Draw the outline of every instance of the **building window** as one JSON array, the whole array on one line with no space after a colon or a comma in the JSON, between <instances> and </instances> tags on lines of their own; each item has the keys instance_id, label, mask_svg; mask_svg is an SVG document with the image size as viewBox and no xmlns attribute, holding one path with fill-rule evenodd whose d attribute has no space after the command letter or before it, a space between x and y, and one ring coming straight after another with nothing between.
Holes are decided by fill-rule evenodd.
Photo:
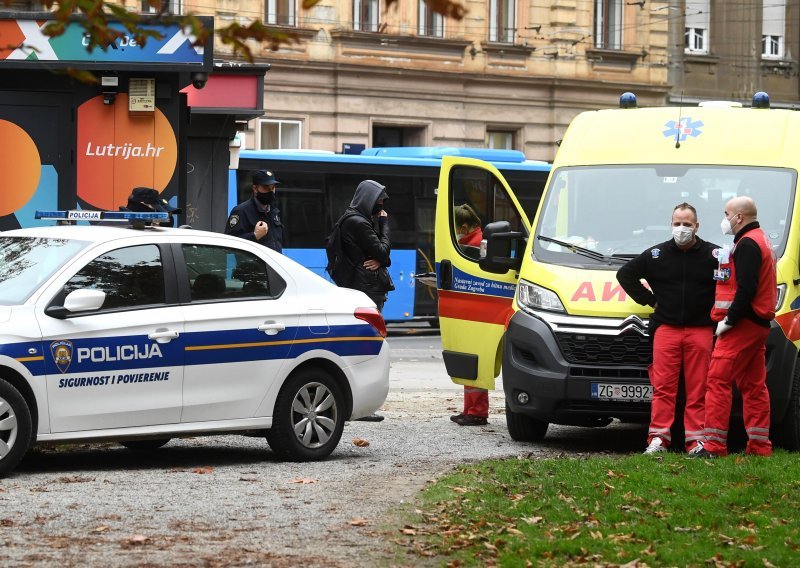
<instances>
[{"instance_id":1,"label":"building window","mask_svg":"<svg viewBox=\"0 0 800 568\"><path fill-rule=\"evenodd\" d=\"M515 16L515 0L490 0L489 11L489 41L493 42L508 43L514 43L516 27Z\"/></svg>"},{"instance_id":2,"label":"building window","mask_svg":"<svg viewBox=\"0 0 800 568\"><path fill-rule=\"evenodd\" d=\"M685 53L704 54L709 53L709 0L686 0L685 23Z\"/></svg>"},{"instance_id":3,"label":"building window","mask_svg":"<svg viewBox=\"0 0 800 568\"><path fill-rule=\"evenodd\" d=\"M292 26L296 25L296 5L295 0L266 0L266 4L265 8L266 14L266 23L270 24L285 25Z\"/></svg>"},{"instance_id":4,"label":"building window","mask_svg":"<svg viewBox=\"0 0 800 568\"><path fill-rule=\"evenodd\" d=\"M163 0L161 3L165 13L175 15L182 15L182 0ZM146 0L142 0L141 5L141 14L156 14L161 12L157 7L153 6Z\"/></svg>"},{"instance_id":5,"label":"building window","mask_svg":"<svg viewBox=\"0 0 800 568\"><path fill-rule=\"evenodd\" d=\"M359 31L377 32L379 24L379 0L354 0L353 29Z\"/></svg>"},{"instance_id":6,"label":"building window","mask_svg":"<svg viewBox=\"0 0 800 568\"><path fill-rule=\"evenodd\" d=\"M443 37L443 16L430 9L425 0L419 0L419 10L418 35L422 36Z\"/></svg>"},{"instance_id":7,"label":"building window","mask_svg":"<svg viewBox=\"0 0 800 568\"><path fill-rule=\"evenodd\" d=\"M765 0L763 4L762 45L762 56L766 58L783 58L785 53L784 41L786 24L786 4L785 0Z\"/></svg>"},{"instance_id":8,"label":"building window","mask_svg":"<svg viewBox=\"0 0 800 568\"><path fill-rule=\"evenodd\" d=\"M784 40L783 36L775 35L762 35L762 56L766 58L782 58L784 53Z\"/></svg>"},{"instance_id":9,"label":"building window","mask_svg":"<svg viewBox=\"0 0 800 568\"><path fill-rule=\"evenodd\" d=\"M622 0L595 0L595 47L603 49L622 49L623 13L623 7Z\"/></svg>"},{"instance_id":10,"label":"building window","mask_svg":"<svg viewBox=\"0 0 800 568\"><path fill-rule=\"evenodd\" d=\"M372 147L395 147L422 146L426 145L426 128L417 126L382 125L375 124L372 128Z\"/></svg>"},{"instance_id":11,"label":"building window","mask_svg":"<svg viewBox=\"0 0 800 568\"><path fill-rule=\"evenodd\" d=\"M509 131L486 130L486 147L492 149L505 149L509 150L514 149L514 133Z\"/></svg>"},{"instance_id":12,"label":"building window","mask_svg":"<svg viewBox=\"0 0 800 568\"><path fill-rule=\"evenodd\" d=\"M707 44L707 29L701 28L693 28L687 27L685 30L685 51L688 53L708 53Z\"/></svg>"},{"instance_id":13,"label":"building window","mask_svg":"<svg viewBox=\"0 0 800 568\"><path fill-rule=\"evenodd\" d=\"M302 122L291 120L269 120L265 119L258 122L258 149L300 149L302 137Z\"/></svg>"}]
</instances>

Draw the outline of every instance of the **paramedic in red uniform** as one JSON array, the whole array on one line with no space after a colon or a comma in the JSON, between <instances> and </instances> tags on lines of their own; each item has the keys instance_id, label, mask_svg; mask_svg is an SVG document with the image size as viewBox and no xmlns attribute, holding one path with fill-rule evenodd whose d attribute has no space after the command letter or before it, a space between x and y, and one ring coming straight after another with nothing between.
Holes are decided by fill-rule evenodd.
<instances>
[{"instance_id":1,"label":"paramedic in red uniform","mask_svg":"<svg viewBox=\"0 0 800 568\"><path fill-rule=\"evenodd\" d=\"M454 222L458 239L459 248L469 256L472 251L477 259L477 256L482 239L481 221L474 209L467 204L454 207ZM451 416L451 420L462 426L479 426L488 424L489 400L488 390L464 385L464 409L462 413Z\"/></svg>"},{"instance_id":2,"label":"paramedic in red uniform","mask_svg":"<svg viewBox=\"0 0 800 568\"><path fill-rule=\"evenodd\" d=\"M653 361L649 368L650 381L653 386L651 417L645 454L655 454L666 450L671 444L671 429L674 419L681 369L683 364L686 396L684 419L686 450L690 453L701 451L704 423L705 384L711 354L714 328L710 313L714 300L714 271L717 267L718 246L702 240L696 235L699 225L695 208L687 203L681 203L672 211L672 239L648 249L618 270L617 279L623 288L637 304L653 306L654 312L649 319L649 332L653 342ZM650 290L640 282L646 280Z\"/></svg>"},{"instance_id":3,"label":"paramedic in red uniform","mask_svg":"<svg viewBox=\"0 0 800 568\"><path fill-rule=\"evenodd\" d=\"M717 280L715 301L711 316L717 323L715 344L707 380L705 436L704 447L695 457L708 458L727 455L727 440L732 398L732 386L736 384L742 396L744 424L748 437L746 453L752 455L771 456L772 446L769 439L770 401L766 385L765 344L775 312L777 291L775 261L771 244L758 223L756 205L750 197L735 197L726 204L721 225L723 233L735 235L731 254L721 253L719 267L715 274Z\"/></svg>"}]
</instances>

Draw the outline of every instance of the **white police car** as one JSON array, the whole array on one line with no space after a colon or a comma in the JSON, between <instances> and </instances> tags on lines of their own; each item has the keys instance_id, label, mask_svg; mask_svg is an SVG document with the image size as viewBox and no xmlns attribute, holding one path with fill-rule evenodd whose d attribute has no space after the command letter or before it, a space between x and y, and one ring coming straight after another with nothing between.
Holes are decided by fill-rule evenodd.
<instances>
[{"instance_id":1,"label":"white police car","mask_svg":"<svg viewBox=\"0 0 800 568\"><path fill-rule=\"evenodd\" d=\"M328 457L339 442L345 420L366 416L382 406L388 393L389 354L384 321L368 297L357 291L338 288L286 257L241 238L187 229L60 225L0 233L0 475L13 469L33 443L110 439L134 449L156 449L174 437L204 433L264 433L273 451L284 459L302 461ZM136 220L167 214L123 214ZM83 216L87 213L53 212L50 216Z\"/></svg>"}]
</instances>

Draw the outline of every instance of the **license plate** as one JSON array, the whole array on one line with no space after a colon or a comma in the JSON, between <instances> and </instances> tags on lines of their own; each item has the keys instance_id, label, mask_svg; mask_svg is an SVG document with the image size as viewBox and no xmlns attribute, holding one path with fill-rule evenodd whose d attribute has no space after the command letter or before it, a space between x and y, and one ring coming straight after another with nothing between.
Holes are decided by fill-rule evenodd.
<instances>
[{"instance_id":1,"label":"license plate","mask_svg":"<svg viewBox=\"0 0 800 568\"><path fill-rule=\"evenodd\" d=\"M652 400L653 389L652 385L634 384L593 383L591 383L591 398L596 400L615 401L642 402L648 402Z\"/></svg>"}]
</instances>

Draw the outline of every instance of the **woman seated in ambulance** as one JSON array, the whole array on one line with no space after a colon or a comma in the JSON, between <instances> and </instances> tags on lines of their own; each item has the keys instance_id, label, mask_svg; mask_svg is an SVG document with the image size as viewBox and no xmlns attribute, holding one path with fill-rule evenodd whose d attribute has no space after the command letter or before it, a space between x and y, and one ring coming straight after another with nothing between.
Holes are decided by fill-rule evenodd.
<instances>
[{"instance_id":1,"label":"woman seated in ambulance","mask_svg":"<svg viewBox=\"0 0 800 568\"><path fill-rule=\"evenodd\" d=\"M479 249L482 237L481 221L474 209L467 204L464 204L454 207L454 222L456 235L460 250L469 257L477 260L479 255Z\"/></svg>"}]
</instances>

